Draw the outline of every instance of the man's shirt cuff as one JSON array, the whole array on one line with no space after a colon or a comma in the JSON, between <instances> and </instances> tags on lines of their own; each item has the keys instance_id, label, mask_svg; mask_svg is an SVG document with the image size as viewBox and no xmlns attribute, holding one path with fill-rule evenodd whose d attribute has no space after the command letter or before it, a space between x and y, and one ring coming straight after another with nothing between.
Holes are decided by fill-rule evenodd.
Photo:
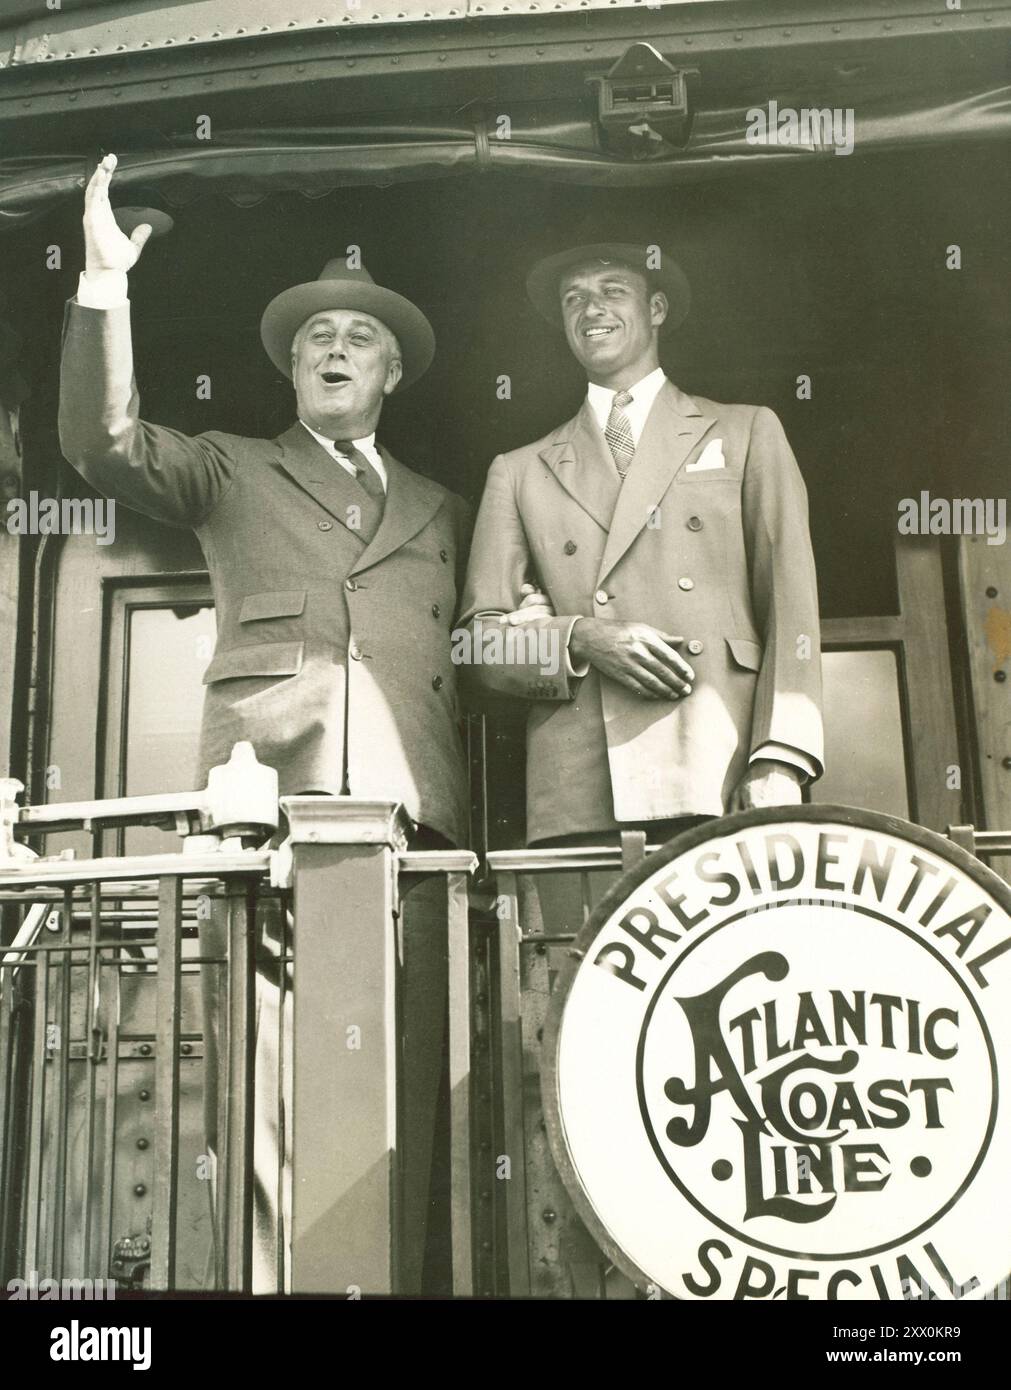
<instances>
[{"instance_id":1,"label":"man's shirt cuff","mask_svg":"<svg viewBox=\"0 0 1011 1390\"><path fill-rule=\"evenodd\" d=\"M80 274L76 299L80 306L95 309L112 309L122 307L129 303L127 272L119 270L102 270L90 276L83 272Z\"/></svg>"},{"instance_id":2,"label":"man's shirt cuff","mask_svg":"<svg viewBox=\"0 0 1011 1390\"><path fill-rule=\"evenodd\" d=\"M577 668L572 659L569 648L572 632L580 615L577 615L570 625L565 644L565 661L566 673L569 678L580 679L586 676L590 669L590 662L584 662L581 668Z\"/></svg>"},{"instance_id":3,"label":"man's shirt cuff","mask_svg":"<svg viewBox=\"0 0 1011 1390\"><path fill-rule=\"evenodd\" d=\"M761 760L770 760L788 764L805 773L807 780L815 780L819 773L819 769L812 759L802 752L787 745L771 742L762 745L751 754L749 764Z\"/></svg>"}]
</instances>

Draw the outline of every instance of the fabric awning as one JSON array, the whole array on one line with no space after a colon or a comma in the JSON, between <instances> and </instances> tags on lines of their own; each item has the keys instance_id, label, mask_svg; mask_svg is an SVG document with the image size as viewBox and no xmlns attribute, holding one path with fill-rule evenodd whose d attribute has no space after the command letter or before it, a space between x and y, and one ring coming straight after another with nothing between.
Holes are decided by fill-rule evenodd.
<instances>
[{"instance_id":1,"label":"fabric awning","mask_svg":"<svg viewBox=\"0 0 1011 1390\"><path fill-rule=\"evenodd\" d=\"M403 114L333 130L308 129L216 131L212 146L191 142L157 150L120 148L117 188L124 203L131 187L155 188L169 206L182 206L205 195L225 196L240 204L254 203L282 190L319 198L341 187L433 179L490 170L576 184L615 187L679 184L784 166L801 161L854 158L905 148L1007 137L1011 132L1011 86L1005 86L939 101L936 92L862 101L854 120L852 153L843 153L820 135L785 144L785 127L777 143L754 143L755 126L746 109L699 112L687 147L643 160L616 157L600 150L585 107L546 114L541 107L526 128L521 116L514 119L509 139L497 139L494 122L407 122ZM0 229L19 225L68 199L79 197L88 169L80 156L53 155L0 160Z\"/></svg>"}]
</instances>

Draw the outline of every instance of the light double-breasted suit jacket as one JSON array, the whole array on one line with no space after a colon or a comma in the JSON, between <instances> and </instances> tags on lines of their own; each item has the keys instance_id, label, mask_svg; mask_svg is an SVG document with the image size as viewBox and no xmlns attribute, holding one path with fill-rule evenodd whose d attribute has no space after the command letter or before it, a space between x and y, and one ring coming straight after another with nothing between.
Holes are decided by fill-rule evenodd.
<instances>
[{"instance_id":1,"label":"light double-breasted suit jacket","mask_svg":"<svg viewBox=\"0 0 1011 1390\"><path fill-rule=\"evenodd\" d=\"M195 530L207 561L216 606L217 646L204 678L206 689L196 778L227 759L235 741L249 740L260 761L278 769L281 794L316 791L402 801L411 818L462 844L466 835L468 793L450 638L469 532L467 503L400 464L382 449L389 487L382 520L369 541L349 522L364 494L355 482L299 423L273 441L210 432L193 438L140 420L133 376L129 307L98 311L70 302L64 327L59 436L65 456L97 490L158 521Z\"/></svg>"},{"instance_id":2,"label":"light double-breasted suit jacket","mask_svg":"<svg viewBox=\"0 0 1011 1390\"><path fill-rule=\"evenodd\" d=\"M562 659L556 672L543 660L552 647L543 639L504 647L508 660L470 665L466 677L482 689L530 700L527 741L527 840L684 815L721 815L752 754L770 742L791 746L821 767L819 616L804 483L777 416L767 408L692 399L666 381L654 401L624 485L589 405L546 438L494 459L477 519L461 617L478 638L491 615L515 609L525 580L541 584L558 616L536 624L556 633ZM679 649L696 673L692 694L679 701L648 701L591 668L583 679L568 675L563 653L576 616L643 622L686 641Z\"/></svg>"}]
</instances>

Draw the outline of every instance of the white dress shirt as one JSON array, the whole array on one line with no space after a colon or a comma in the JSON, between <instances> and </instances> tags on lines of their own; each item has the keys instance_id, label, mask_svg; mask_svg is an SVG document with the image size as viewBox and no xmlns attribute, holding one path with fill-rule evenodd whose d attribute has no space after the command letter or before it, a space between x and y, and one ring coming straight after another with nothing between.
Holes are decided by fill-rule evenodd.
<instances>
[{"instance_id":1,"label":"white dress shirt","mask_svg":"<svg viewBox=\"0 0 1011 1390\"><path fill-rule=\"evenodd\" d=\"M353 444L372 466L380 477L384 492L388 491L388 481L386 469L380 454L375 444L375 432L365 437L353 440ZM300 419L300 423L349 474L355 477L356 469L350 459L336 448L335 441L321 434Z\"/></svg>"},{"instance_id":2,"label":"white dress shirt","mask_svg":"<svg viewBox=\"0 0 1011 1390\"><path fill-rule=\"evenodd\" d=\"M623 409L630 425L634 443L637 447L647 419L656 397L666 380L664 370L659 367L628 389L632 399ZM614 401L615 391L590 382L588 386L588 402L601 430L605 429Z\"/></svg>"},{"instance_id":3,"label":"white dress shirt","mask_svg":"<svg viewBox=\"0 0 1011 1390\"><path fill-rule=\"evenodd\" d=\"M128 280L126 271L112 270L104 270L95 273L90 277L82 272L79 277L77 302L84 307L99 309L109 309L122 307L128 304Z\"/></svg>"}]
</instances>

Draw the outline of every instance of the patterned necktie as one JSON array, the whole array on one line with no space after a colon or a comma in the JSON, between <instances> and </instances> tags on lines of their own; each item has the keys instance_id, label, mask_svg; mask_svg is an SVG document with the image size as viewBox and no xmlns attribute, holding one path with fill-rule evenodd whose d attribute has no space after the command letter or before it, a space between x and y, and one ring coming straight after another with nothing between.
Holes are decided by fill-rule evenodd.
<instances>
[{"instance_id":1,"label":"patterned necktie","mask_svg":"<svg viewBox=\"0 0 1011 1390\"><path fill-rule=\"evenodd\" d=\"M612 406L604 433L612 454L619 475L624 479L631 464L635 448L630 422L623 409L634 400L628 391L619 391L614 396Z\"/></svg>"}]
</instances>

